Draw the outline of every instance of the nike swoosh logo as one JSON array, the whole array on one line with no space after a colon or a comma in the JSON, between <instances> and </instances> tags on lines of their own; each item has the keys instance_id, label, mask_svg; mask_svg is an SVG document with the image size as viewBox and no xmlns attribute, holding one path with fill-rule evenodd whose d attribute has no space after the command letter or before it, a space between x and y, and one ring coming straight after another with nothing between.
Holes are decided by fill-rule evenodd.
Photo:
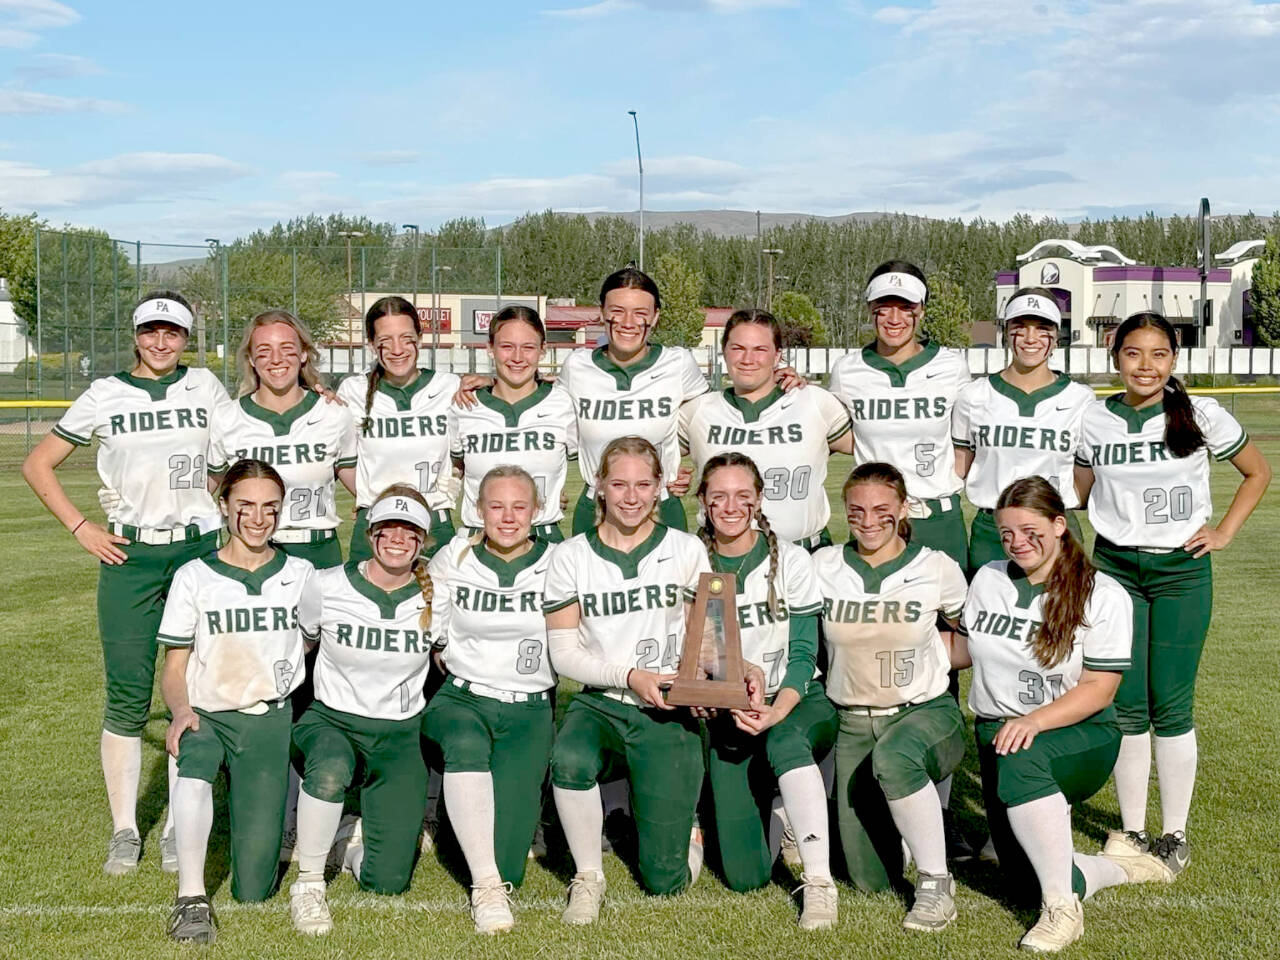
<instances>
[{"instance_id":1,"label":"nike swoosh logo","mask_svg":"<svg viewBox=\"0 0 1280 960\"><path fill-rule=\"evenodd\" d=\"M920 575L915 577L905 578L902 581L904 585L912 583L917 581L921 579Z\"/></svg>"},{"instance_id":2,"label":"nike swoosh logo","mask_svg":"<svg viewBox=\"0 0 1280 960\"><path fill-rule=\"evenodd\" d=\"M1055 406L1055 411L1065 411L1071 409L1071 405L1064 406Z\"/></svg>"},{"instance_id":3,"label":"nike swoosh logo","mask_svg":"<svg viewBox=\"0 0 1280 960\"><path fill-rule=\"evenodd\" d=\"M535 415L535 418L539 419L547 417L551 415L549 412L540 412Z\"/></svg>"},{"instance_id":4,"label":"nike swoosh logo","mask_svg":"<svg viewBox=\"0 0 1280 960\"><path fill-rule=\"evenodd\" d=\"M193 384L184 385L185 390L190 391L197 389L199 385Z\"/></svg>"},{"instance_id":5,"label":"nike swoosh logo","mask_svg":"<svg viewBox=\"0 0 1280 960\"><path fill-rule=\"evenodd\" d=\"M295 582L294 580L290 580L286 581L281 581L281 586L288 586Z\"/></svg>"},{"instance_id":6,"label":"nike swoosh logo","mask_svg":"<svg viewBox=\"0 0 1280 960\"><path fill-rule=\"evenodd\" d=\"M305 425L314 425L323 421L323 417L316 419L310 419L305 421Z\"/></svg>"},{"instance_id":7,"label":"nike swoosh logo","mask_svg":"<svg viewBox=\"0 0 1280 960\"><path fill-rule=\"evenodd\" d=\"M665 562L671 558L668 556L656 558L655 562L660 563Z\"/></svg>"},{"instance_id":8,"label":"nike swoosh logo","mask_svg":"<svg viewBox=\"0 0 1280 960\"><path fill-rule=\"evenodd\" d=\"M925 379L931 379L937 376L941 375L941 371L930 373L925 375Z\"/></svg>"}]
</instances>

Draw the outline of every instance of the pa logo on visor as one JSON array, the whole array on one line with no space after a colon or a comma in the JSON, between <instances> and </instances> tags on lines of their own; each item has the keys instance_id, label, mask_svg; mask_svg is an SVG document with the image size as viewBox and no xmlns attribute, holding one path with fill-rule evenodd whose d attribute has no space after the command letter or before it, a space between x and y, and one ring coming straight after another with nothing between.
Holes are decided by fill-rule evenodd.
<instances>
[{"instance_id":1,"label":"pa logo on visor","mask_svg":"<svg viewBox=\"0 0 1280 960\"><path fill-rule=\"evenodd\" d=\"M1036 309L1043 309L1043 308L1038 298L1030 296L1027 299L1027 303L1028 307Z\"/></svg>"},{"instance_id":2,"label":"pa logo on visor","mask_svg":"<svg viewBox=\"0 0 1280 960\"><path fill-rule=\"evenodd\" d=\"M402 511L408 511L409 507L408 501L404 499L398 498L395 500L396 509Z\"/></svg>"},{"instance_id":3,"label":"pa logo on visor","mask_svg":"<svg viewBox=\"0 0 1280 960\"><path fill-rule=\"evenodd\" d=\"M899 287L903 286L902 279L895 274L891 274L888 279L891 286L895 286Z\"/></svg>"}]
</instances>

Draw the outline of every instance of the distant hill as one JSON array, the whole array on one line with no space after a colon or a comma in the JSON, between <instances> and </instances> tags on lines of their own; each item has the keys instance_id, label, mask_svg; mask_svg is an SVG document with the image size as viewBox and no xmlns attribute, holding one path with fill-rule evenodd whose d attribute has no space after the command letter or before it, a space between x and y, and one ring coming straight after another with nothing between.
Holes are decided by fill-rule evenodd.
<instances>
[{"instance_id":1,"label":"distant hill","mask_svg":"<svg viewBox=\"0 0 1280 960\"><path fill-rule=\"evenodd\" d=\"M755 211L725 210L682 211L652 211L645 209L644 216L646 232L685 223L689 224L699 230L723 237L738 236L754 236L757 228ZM801 213L766 213L760 214L760 224L762 231L774 227L789 227L799 223L815 221L837 224L852 222L866 223L897 215L883 212L856 212L835 216L823 216ZM589 221L612 216L635 223L638 219L638 211L612 212L582 213ZM577 216L566 212L565 216Z\"/></svg>"}]
</instances>

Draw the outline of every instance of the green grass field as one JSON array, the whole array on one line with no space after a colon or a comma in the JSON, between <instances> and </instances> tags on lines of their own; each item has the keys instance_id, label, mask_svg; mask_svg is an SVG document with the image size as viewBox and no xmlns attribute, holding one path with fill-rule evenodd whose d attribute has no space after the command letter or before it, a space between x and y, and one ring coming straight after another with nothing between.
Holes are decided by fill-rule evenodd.
<instances>
[{"instance_id":1,"label":"green grass field","mask_svg":"<svg viewBox=\"0 0 1280 960\"><path fill-rule=\"evenodd\" d=\"M176 880L158 868L158 843L165 801L164 714L157 695L145 741L140 823L146 844L142 866L128 878L107 878L100 871L110 826L97 755L102 703L102 665L94 615L95 565L37 504L6 455L0 481L0 563L6 587L0 599L0 747L5 776L0 781L0 957L167 957L193 954L164 937ZM235 904L227 884L225 807L219 807L209 864L210 888L220 920L220 937L210 954L222 957L691 957L908 957L987 958L1013 956L1018 938L1035 918L1004 903L998 868L958 864L960 920L941 936L907 935L899 927L904 905L892 895L866 896L842 884L840 927L820 934L799 933L790 888L799 882L779 867L772 886L750 895L732 894L709 872L685 895L665 900L642 894L625 860L606 856L609 895L601 923L591 929L566 928L557 920L570 865L562 848L554 843L548 860L534 865L517 897L517 928L492 940L473 935L457 856L425 856L418 864L410 893L397 899L367 896L345 875L329 887L336 929L321 940L301 939L289 926L287 892L260 906ZM1173 886L1115 888L1086 903L1086 938L1066 954L1073 957L1280 957L1280 763L1280 651L1277 613L1280 501L1273 490L1234 545L1216 557L1217 601L1199 686L1200 776L1191 819L1192 865ZM1237 400L1236 411L1274 465L1280 463L1280 399ZM1077 848L1093 852L1120 820L1110 786L1075 812ZM952 803L969 834L981 832L980 794L972 755L956 779ZM80 451L61 472L74 500L96 517L90 455ZM1234 470L1215 466L1215 500L1220 515L1237 481ZM848 461L837 457L828 487L837 489ZM1149 826L1159 825L1158 791L1153 791ZM831 530L843 540L845 527L838 511Z\"/></svg>"}]
</instances>

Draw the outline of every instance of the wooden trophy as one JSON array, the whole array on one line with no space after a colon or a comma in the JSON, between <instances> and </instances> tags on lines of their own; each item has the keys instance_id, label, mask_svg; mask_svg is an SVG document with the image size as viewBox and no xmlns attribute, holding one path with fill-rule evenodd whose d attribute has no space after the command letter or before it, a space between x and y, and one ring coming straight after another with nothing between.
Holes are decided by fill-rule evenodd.
<instances>
[{"instance_id":1,"label":"wooden trophy","mask_svg":"<svg viewBox=\"0 0 1280 960\"><path fill-rule=\"evenodd\" d=\"M735 579L732 574L702 573L700 578L676 679L666 693L666 702L672 705L727 709L749 709L735 601Z\"/></svg>"}]
</instances>

